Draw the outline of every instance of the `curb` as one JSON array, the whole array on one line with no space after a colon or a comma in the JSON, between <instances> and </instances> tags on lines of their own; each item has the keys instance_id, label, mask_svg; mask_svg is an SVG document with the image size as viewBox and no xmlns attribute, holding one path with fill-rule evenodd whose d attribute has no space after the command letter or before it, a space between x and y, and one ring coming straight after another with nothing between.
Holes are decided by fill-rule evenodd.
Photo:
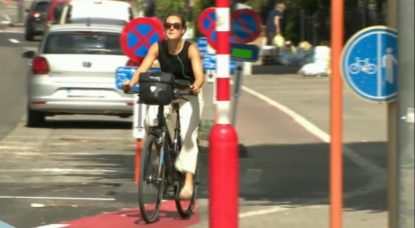
<instances>
[{"instance_id":1,"label":"curb","mask_svg":"<svg viewBox=\"0 0 415 228\"><path fill-rule=\"evenodd\" d=\"M8 15L4 14L2 16L1 14L0 29L4 29L10 26L11 26L12 22L10 17Z\"/></svg>"},{"instance_id":2,"label":"curb","mask_svg":"<svg viewBox=\"0 0 415 228\"><path fill-rule=\"evenodd\" d=\"M23 22L19 22L17 23L12 23L11 22L10 27L24 27L24 23Z\"/></svg>"}]
</instances>

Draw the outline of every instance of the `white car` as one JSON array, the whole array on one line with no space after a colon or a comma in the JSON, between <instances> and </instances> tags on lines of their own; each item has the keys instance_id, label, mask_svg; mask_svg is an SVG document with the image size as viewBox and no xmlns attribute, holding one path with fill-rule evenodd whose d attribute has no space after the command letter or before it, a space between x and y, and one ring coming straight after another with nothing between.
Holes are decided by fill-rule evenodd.
<instances>
[{"instance_id":1,"label":"white car","mask_svg":"<svg viewBox=\"0 0 415 228\"><path fill-rule=\"evenodd\" d=\"M27 126L39 126L45 121L45 117L49 115L66 114L94 114L115 115L126 117L132 115L133 99L132 95L127 95L116 89L115 78L116 69L121 66L126 66L130 60L123 54L120 45L120 34L123 27L114 25L65 24L51 26L42 40L37 54L33 51L27 51L22 55L27 58L32 58L32 66L28 76L28 99Z\"/></svg>"},{"instance_id":2,"label":"white car","mask_svg":"<svg viewBox=\"0 0 415 228\"><path fill-rule=\"evenodd\" d=\"M95 23L100 23L115 24L124 25L134 18L132 7L130 3L122 1L110 0L70 0L64 7L60 16L59 24L74 23L83 23L87 21L91 21Z\"/></svg>"}]
</instances>

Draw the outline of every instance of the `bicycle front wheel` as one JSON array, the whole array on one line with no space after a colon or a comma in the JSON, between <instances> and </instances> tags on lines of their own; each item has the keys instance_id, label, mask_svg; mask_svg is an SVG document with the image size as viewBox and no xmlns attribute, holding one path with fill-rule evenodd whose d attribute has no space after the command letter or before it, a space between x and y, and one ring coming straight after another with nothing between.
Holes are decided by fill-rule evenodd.
<instances>
[{"instance_id":1,"label":"bicycle front wheel","mask_svg":"<svg viewBox=\"0 0 415 228\"><path fill-rule=\"evenodd\" d=\"M185 174L181 173L177 174L179 179L178 184L176 187L176 194L175 199L176 207L178 212L182 218L189 218L193 212L194 207L196 199L197 192L198 174L198 168L196 168L196 171L193 178L193 194L190 199L180 199L179 195L181 189L184 185L185 181Z\"/></svg>"},{"instance_id":2,"label":"bicycle front wheel","mask_svg":"<svg viewBox=\"0 0 415 228\"><path fill-rule=\"evenodd\" d=\"M163 142L153 135L147 135L144 144L142 151L142 155L140 171L140 176L138 190L138 198L140 210L142 216L146 223L151 223L157 220L160 208L160 203L161 203L164 185L164 176L165 174L164 169L165 169L161 154Z\"/></svg>"}]
</instances>

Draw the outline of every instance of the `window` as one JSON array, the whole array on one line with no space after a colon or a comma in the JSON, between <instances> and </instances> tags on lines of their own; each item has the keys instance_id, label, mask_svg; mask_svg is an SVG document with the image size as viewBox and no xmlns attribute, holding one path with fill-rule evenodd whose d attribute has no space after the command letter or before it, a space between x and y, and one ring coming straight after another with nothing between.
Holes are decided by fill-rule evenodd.
<instances>
[{"instance_id":1,"label":"window","mask_svg":"<svg viewBox=\"0 0 415 228\"><path fill-rule=\"evenodd\" d=\"M49 54L91 54L114 55L123 55L120 46L120 34L110 33L88 32L79 32L75 33L57 33L49 35L47 38L44 50L44 53Z\"/></svg>"},{"instance_id":2,"label":"window","mask_svg":"<svg viewBox=\"0 0 415 228\"><path fill-rule=\"evenodd\" d=\"M49 4L48 2L39 2L39 3L35 5L33 10L37 12L47 12Z\"/></svg>"}]
</instances>

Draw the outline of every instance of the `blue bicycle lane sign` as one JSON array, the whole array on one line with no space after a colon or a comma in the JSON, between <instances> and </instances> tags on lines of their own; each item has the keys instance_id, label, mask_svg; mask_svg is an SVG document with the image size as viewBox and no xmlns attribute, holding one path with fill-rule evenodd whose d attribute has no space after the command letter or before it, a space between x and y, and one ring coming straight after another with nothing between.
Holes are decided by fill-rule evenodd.
<instances>
[{"instance_id":1,"label":"blue bicycle lane sign","mask_svg":"<svg viewBox=\"0 0 415 228\"><path fill-rule=\"evenodd\" d=\"M358 32L348 40L342 53L341 68L344 79L352 90L365 99L374 102L389 102L395 99L397 95L398 65L398 61L397 34L395 30L385 26L372 26Z\"/></svg>"}]
</instances>

